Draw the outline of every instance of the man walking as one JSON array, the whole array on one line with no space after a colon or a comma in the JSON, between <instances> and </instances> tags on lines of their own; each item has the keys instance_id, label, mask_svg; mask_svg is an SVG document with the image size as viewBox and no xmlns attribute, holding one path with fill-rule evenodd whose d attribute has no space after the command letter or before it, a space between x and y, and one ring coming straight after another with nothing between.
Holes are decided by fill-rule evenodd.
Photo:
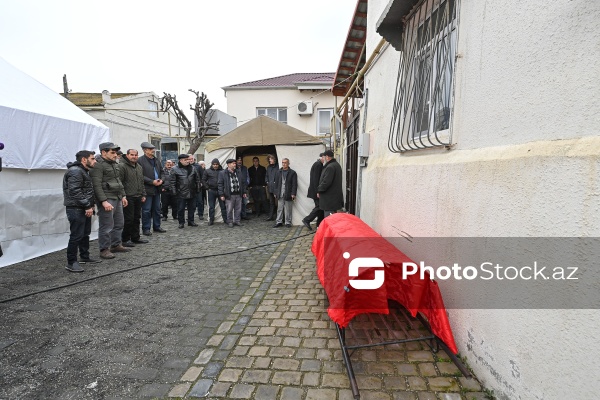
<instances>
[{"instance_id":1,"label":"man walking","mask_svg":"<svg viewBox=\"0 0 600 400\"><path fill-rule=\"evenodd\" d=\"M77 260L77 253L79 249L81 263L95 263L100 261L91 259L89 255L89 236L91 232L91 221L95 206L94 191L91 177L89 175L89 171L96 163L93 151L82 150L77 153L75 162L66 164L68 169L63 178L63 188L64 204L67 216L70 226L70 235L67 250L67 264L66 269L71 272L85 272Z\"/></svg>"},{"instance_id":2,"label":"man walking","mask_svg":"<svg viewBox=\"0 0 600 400\"><path fill-rule=\"evenodd\" d=\"M302 220L303 225L309 230L313 230L310 224L316 217L317 219L316 227L318 228L320 224L324 217L323 210L320 209L319 204L319 199L317 196L317 189L320 179L323 168L324 157L324 153L319 154L319 159L312 165L310 173L310 178L308 190L307 197L313 199L315 206L311 212Z\"/></svg>"},{"instance_id":3,"label":"man walking","mask_svg":"<svg viewBox=\"0 0 600 400\"><path fill-rule=\"evenodd\" d=\"M128 252L131 250L122 246L122 234L124 223L123 208L128 205L123 185L120 179L119 166L116 162L117 152L120 148L113 143L109 142L99 144L101 159L90 171L97 204L99 205L98 210L99 225L98 238L100 253L100 257L106 259L111 259L115 257L114 252Z\"/></svg>"},{"instance_id":4,"label":"man walking","mask_svg":"<svg viewBox=\"0 0 600 400\"><path fill-rule=\"evenodd\" d=\"M274 228L282 227L284 215L285 212L285 226L289 228L292 226L292 208L297 192L297 175L295 171L288 167L291 165L289 159L285 158L282 161L282 167L279 171L276 178L276 183L274 195L278 201L277 219Z\"/></svg>"},{"instance_id":5,"label":"man walking","mask_svg":"<svg viewBox=\"0 0 600 400\"><path fill-rule=\"evenodd\" d=\"M144 181L144 177L142 168L138 163L138 151L134 149L129 149L122 159L119 165L120 178L124 186L128 202L127 206L123 208L124 216L124 227L122 235L122 243L124 247L135 247L135 244L139 244L148 243L148 240L141 239L140 234L140 224L142 205L146 200L146 195Z\"/></svg>"},{"instance_id":6,"label":"man walking","mask_svg":"<svg viewBox=\"0 0 600 400\"><path fill-rule=\"evenodd\" d=\"M225 201L227 212L227 219L226 221L229 227L238 226L242 226L240 222L241 216L242 201L246 196L245 192L246 188L246 181L242 177L241 169L237 168L237 164L235 159L228 159L226 163L228 168L219 173L218 184L218 192L221 200Z\"/></svg>"},{"instance_id":7,"label":"man walking","mask_svg":"<svg viewBox=\"0 0 600 400\"><path fill-rule=\"evenodd\" d=\"M325 158L325 162L324 166L317 189L317 196L319 200L319 208L324 211L324 217L327 217L343 207L342 169L340 165L336 160L332 151L328 150L324 152Z\"/></svg>"},{"instance_id":8,"label":"man walking","mask_svg":"<svg viewBox=\"0 0 600 400\"><path fill-rule=\"evenodd\" d=\"M143 234L147 236L153 235L149 229L153 228L154 232L163 233L167 231L161 228L161 207L160 203L161 193L161 186L163 185L162 166L160 161L155 156L155 146L148 142L144 142L140 144L145 155L139 158L138 162L142 167L144 174L144 179L146 194L146 200L142 206L142 224Z\"/></svg>"},{"instance_id":9,"label":"man walking","mask_svg":"<svg viewBox=\"0 0 600 400\"><path fill-rule=\"evenodd\" d=\"M266 184L266 168L261 165L258 157L253 157L253 166L248 169L249 181L249 190L254 202L254 210L256 213L256 217L260 217L262 211L266 212L265 202L266 200L265 190Z\"/></svg>"},{"instance_id":10,"label":"man walking","mask_svg":"<svg viewBox=\"0 0 600 400\"><path fill-rule=\"evenodd\" d=\"M208 189L209 220L208 225L210 226L214 224L215 211L216 201L218 200L222 217L224 224L227 220L227 215L225 201L220 198L218 192L218 180L220 172L224 170L223 169L218 159L216 158L211 161L211 167L205 170L202 180L203 180L203 186Z\"/></svg>"},{"instance_id":11,"label":"man walking","mask_svg":"<svg viewBox=\"0 0 600 400\"><path fill-rule=\"evenodd\" d=\"M178 214L179 228L183 229L185 225L185 212L187 207L187 217L188 226L199 226L194 221L194 216L197 192L199 185L199 178L195 169L190 163L190 154L180 154L178 157L178 166L173 168L173 173L171 177L171 191L177 196L178 202Z\"/></svg>"},{"instance_id":12,"label":"man walking","mask_svg":"<svg viewBox=\"0 0 600 400\"><path fill-rule=\"evenodd\" d=\"M276 178L279 168L276 163L275 156L269 154L268 158L269 166L268 164L266 175L266 182L268 194L269 202L269 216L264 220L269 221L274 221L276 217L277 201L274 197L276 181L275 183Z\"/></svg>"},{"instance_id":13,"label":"man walking","mask_svg":"<svg viewBox=\"0 0 600 400\"><path fill-rule=\"evenodd\" d=\"M171 208L172 218L177 220L177 199L170 189L171 185L171 181L172 169L174 166L174 162L171 160L166 160L165 164L165 168L163 170L163 176L164 180L161 189L162 216L162 220L165 221L168 219L168 211L169 205Z\"/></svg>"}]
</instances>

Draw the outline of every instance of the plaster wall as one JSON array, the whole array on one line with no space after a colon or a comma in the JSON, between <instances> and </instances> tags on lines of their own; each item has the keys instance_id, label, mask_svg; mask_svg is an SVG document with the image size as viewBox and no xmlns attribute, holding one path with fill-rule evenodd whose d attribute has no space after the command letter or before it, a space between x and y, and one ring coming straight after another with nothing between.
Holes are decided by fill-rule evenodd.
<instances>
[{"instance_id":1,"label":"plaster wall","mask_svg":"<svg viewBox=\"0 0 600 400\"><path fill-rule=\"evenodd\" d=\"M320 90L316 91L300 91L297 89L275 89L271 90L267 89L255 90L231 90L227 91L227 113L236 117L239 126L252 119L257 116L257 108L273 107L282 108L289 108L287 111L287 124L291 126L311 135L317 135L318 109L333 109L335 106L335 98L327 88L324 88L325 91ZM312 101L314 113L311 115L299 115L297 111L297 104L303 101Z\"/></svg>"},{"instance_id":2,"label":"plaster wall","mask_svg":"<svg viewBox=\"0 0 600 400\"><path fill-rule=\"evenodd\" d=\"M455 75L455 95L452 128L454 148L391 153L387 145L399 56L392 47L387 47L366 75L365 84L369 95L365 131L370 134L371 146L367 167L363 168L360 217L383 236L398 237L402 230L415 237L600 237L600 109L600 29L594 21L600 16L600 2L558 0L549 7L545 1L473 1L461 0L459 12L460 18L458 52ZM600 345L589 338L597 336L600 317L598 310L448 310L459 349L484 385L500 399L595 399L600 388L597 378L596 354L600 354ZM380 40L374 25L388 1L369 1L367 55ZM473 295L461 291L450 281L439 281L444 298Z\"/></svg>"}]
</instances>

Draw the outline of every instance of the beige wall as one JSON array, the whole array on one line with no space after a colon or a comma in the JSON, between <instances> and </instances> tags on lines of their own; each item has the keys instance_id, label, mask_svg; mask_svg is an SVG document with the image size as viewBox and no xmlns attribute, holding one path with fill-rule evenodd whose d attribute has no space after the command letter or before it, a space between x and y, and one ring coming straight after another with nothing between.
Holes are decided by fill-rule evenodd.
<instances>
[{"instance_id":1,"label":"beige wall","mask_svg":"<svg viewBox=\"0 0 600 400\"><path fill-rule=\"evenodd\" d=\"M366 75L365 84L369 92L366 132L371 135L372 153L362 171L361 218L383 236L397 236L400 229L415 237L487 237L600 236L600 204L598 192L600 185L600 79L600 29L596 21L600 13L600 2L557 0L549 7L546 1L463 1L460 8L458 56L456 65L454 114L452 127L454 148L415 151L398 154L391 153L387 146L399 53L389 46ZM595 399L599 390L596 354L600 354L600 344L592 339L600 326L600 313L596 310L448 310L459 349L482 382L500 399ZM368 56L380 39L373 28L388 0L369 1ZM446 298L472 295L445 281L439 284Z\"/></svg>"},{"instance_id":2,"label":"beige wall","mask_svg":"<svg viewBox=\"0 0 600 400\"><path fill-rule=\"evenodd\" d=\"M335 106L335 98L330 91L300 91L296 89L280 89L274 90L262 89L260 90L228 90L226 94L227 98L227 113L237 118L239 126L257 116L257 108L275 107L284 108L288 108L287 113L288 125L294 127L312 135L316 135L317 131L317 117L319 108L326 108L333 109ZM303 101L312 101L314 112L312 116L304 115L302 116L297 114L297 104Z\"/></svg>"}]
</instances>

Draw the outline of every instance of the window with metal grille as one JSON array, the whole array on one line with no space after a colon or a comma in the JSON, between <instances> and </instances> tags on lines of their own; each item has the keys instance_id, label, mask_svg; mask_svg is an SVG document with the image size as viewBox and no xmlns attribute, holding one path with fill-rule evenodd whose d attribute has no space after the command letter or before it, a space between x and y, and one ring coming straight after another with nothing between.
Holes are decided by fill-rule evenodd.
<instances>
[{"instance_id":1,"label":"window with metal grille","mask_svg":"<svg viewBox=\"0 0 600 400\"><path fill-rule=\"evenodd\" d=\"M459 0L425 0L403 19L402 45L388 146L393 153L449 145L451 141L450 122L453 98L452 94L457 35L457 9Z\"/></svg>"}]
</instances>

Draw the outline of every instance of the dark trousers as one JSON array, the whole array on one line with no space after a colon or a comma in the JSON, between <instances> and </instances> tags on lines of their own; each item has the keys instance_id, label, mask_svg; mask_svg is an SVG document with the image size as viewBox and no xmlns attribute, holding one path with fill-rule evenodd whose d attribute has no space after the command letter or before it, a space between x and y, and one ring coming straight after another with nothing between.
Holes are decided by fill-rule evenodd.
<instances>
[{"instance_id":1,"label":"dark trousers","mask_svg":"<svg viewBox=\"0 0 600 400\"><path fill-rule=\"evenodd\" d=\"M168 190L161 193L162 211L162 217L167 219L168 215L168 208L170 205L172 212L172 216L174 219L177 218L177 197Z\"/></svg>"},{"instance_id":2,"label":"dark trousers","mask_svg":"<svg viewBox=\"0 0 600 400\"><path fill-rule=\"evenodd\" d=\"M273 218L276 216L277 206L277 200L272 192L268 194L269 206L269 218Z\"/></svg>"},{"instance_id":3,"label":"dark trousers","mask_svg":"<svg viewBox=\"0 0 600 400\"><path fill-rule=\"evenodd\" d=\"M80 258L89 258L89 236L91 232L92 218L85 217L85 210L81 208L67 207L66 209L66 213L70 226L70 235L67 250L67 258L68 264L73 264L77 259L77 253L79 249Z\"/></svg>"},{"instance_id":4,"label":"dark trousers","mask_svg":"<svg viewBox=\"0 0 600 400\"><path fill-rule=\"evenodd\" d=\"M127 207L123 207L124 219L124 228L122 234L122 241L125 242L130 240L135 241L140 240L140 221L141 217L142 205L141 197L131 197L127 196L128 203Z\"/></svg>"},{"instance_id":5,"label":"dark trousers","mask_svg":"<svg viewBox=\"0 0 600 400\"><path fill-rule=\"evenodd\" d=\"M205 199L204 190L201 190L200 192L196 194L196 208L198 212L199 219L201 220L203 219L205 204Z\"/></svg>"},{"instance_id":6,"label":"dark trousers","mask_svg":"<svg viewBox=\"0 0 600 400\"><path fill-rule=\"evenodd\" d=\"M267 207L265 203L266 201L265 188L261 186L253 186L250 190L254 203L254 210L258 217L261 213L261 211L267 213Z\"/></svg>"},{"instance_id":7,"label":"dark trousers","mask_svg":"<svg viewBox=\"0 0 600 400\"><path fill-rule=\"evenodd\" d=\"M324 218L324 211L319 208L319 198L315 199L314 200L315 207L311 211L308 216L307 216L303 219L309 223L312 222L316 217L317 219L316 226L318 227Z\"/></svg>"},{"instance_id":8,"label":"dark trousers","mask_svg":"<svg viewBox=\"0 0 600 400\"><path fill-rule=\"evenodd\" d=\"M223 220L225 223L227 220L227 213L225 203L225 201L221 200L216 189L209 189L208 192L209 217L209 220L214 222L214 220L216 201L218 200Z\"/></svg>"},{"instance_id":9,"label":"dark trousers","mask_svg":"<svg viewBox=\"0 0 600 400\"><path fill-rule=\"evenodd\" d=\"M187 199L181 198L178 197L178 218L179 224L185 224L185 217L186 205L187 207L187 217L188 223L194 223L194 216L196 200L196 196L194 193L191 198Z\"/></svg>"}]
</instances>

